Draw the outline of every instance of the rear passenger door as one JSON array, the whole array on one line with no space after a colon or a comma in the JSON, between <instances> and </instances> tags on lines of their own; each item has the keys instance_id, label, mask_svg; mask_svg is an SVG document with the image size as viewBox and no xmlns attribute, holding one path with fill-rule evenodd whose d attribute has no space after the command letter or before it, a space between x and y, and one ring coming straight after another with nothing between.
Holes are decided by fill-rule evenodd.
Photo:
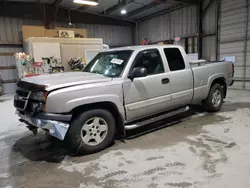
<instances>
[{"instance_id":1,"label":"rear passenger door","mask_svg":"<svg viewBox=\"0 0 250 188\"><path fill-rule=\"evenodd\" d=\"M193 93L193 75L191 70L189 66L187 68L186 66L183 57L179 48L176 48L173 47L169 48L163 48L164 52L169 68L169 73L171 97L171 104L172 108L179 107L189 104L192 99Z\"/></svg>"}]
</instances>

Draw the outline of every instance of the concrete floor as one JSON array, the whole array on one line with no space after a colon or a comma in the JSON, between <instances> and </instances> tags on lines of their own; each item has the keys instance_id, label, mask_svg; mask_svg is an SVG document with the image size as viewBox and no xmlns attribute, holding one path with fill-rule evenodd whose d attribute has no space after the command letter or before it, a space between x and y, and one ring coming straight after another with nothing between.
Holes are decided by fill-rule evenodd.
<instances>
[{"instance_id":1,"label":"concrete floor","mask_svg":"<svg viewBox=\"0 0 250 188\"><path fill-rule=\"evenodd\" d=\"M86 156L76 156L65 149L64 143L46 137L42 132L34 137L25 127L14 114L12 96L5 96L0 103L0 184L1 188L80 188L130 188L159 188L163 187L176 188L190 188L194 187L201 188L211 187L216 188L241 188L250 187L250 135L250 92L231 91L221 111L215 114L209 114L202 112L195 112L191 111L180 116L163 121L129 133L128 137L122 140L116 140L113 146L100 153Z\"/></svg>"}]
</instances>

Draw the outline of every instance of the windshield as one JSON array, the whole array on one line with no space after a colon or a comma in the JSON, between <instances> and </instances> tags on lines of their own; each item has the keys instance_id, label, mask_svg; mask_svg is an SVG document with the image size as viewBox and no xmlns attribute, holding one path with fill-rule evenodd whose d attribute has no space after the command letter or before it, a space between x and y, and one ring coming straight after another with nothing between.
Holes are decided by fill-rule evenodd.
<instances>
[{"instance_id":1,"label":"windshield","mask_svg":"<svg viewBox=\"0 0 250 188\"><path fill-rule=\"evenodd\" d=\"M102 52L98 54L97 55L94 59L89 62L83 71L86 72L101 74L105 76L112 77L119 77L123 71L133 51L131 50L121 50L123 51L118 51Z\"/></svg>"}]
</instances>

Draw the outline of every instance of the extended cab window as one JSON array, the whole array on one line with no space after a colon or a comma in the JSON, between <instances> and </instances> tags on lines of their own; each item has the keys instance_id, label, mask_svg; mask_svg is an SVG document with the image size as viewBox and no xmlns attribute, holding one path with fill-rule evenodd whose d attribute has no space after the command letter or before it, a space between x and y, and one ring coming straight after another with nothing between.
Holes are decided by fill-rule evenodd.
<instances>
[{"instance_id":1,"label":"extended cab window","mask_svg":"<svg viewBox=\"0 0 250 188\"><path fill-rule=\"evenodd\" d=\"M170 70L171 71L175 71L185 69L185 64L181 53L179 49L177 48L165 48L164 51L165 55L167 59Z\"/></svg>"},{"instance_id":2,"label":"extended cab window","mask_svg":"<svg viewBox=\"0 0 250 188\"><path fill-rule=\"evenodd\" d=\"M142 67L147 69L147 75L152 75L157 74L164 73L164 71L162 59L158 50L156 49L149 49L151 50L146 50L139 52L135 59L134 63L133 68L136 67Z\"/></svg>"}]
</instances>

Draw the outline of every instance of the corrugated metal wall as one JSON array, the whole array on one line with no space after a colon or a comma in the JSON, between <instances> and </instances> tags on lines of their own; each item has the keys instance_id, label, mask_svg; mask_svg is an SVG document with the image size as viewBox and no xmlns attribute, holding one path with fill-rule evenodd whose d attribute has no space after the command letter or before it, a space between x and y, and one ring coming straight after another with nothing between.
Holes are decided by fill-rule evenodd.
<instances>
[{"instance_id":1,"label":"corrugated metal wall","mask_svg":"<svg viewBox=\"0 0 250 188\"><path fill-rule=\"evenodd\" d=\"M22 36L21 29L22 31L21 25L43 25L42 21L34 20L29 20L18 18L0 17L0 52L19 52L23 50L20 44L22 43ZM128 26L99 25L85 24L76 24L76 28L83 28L88 30L89 37L94 38L103 38L105 44L112 46L116 46L133 45L133 28ZM7 70L0 70L0 74L3 80L12 80L17 79L16 69L9 69ZM10 56L0 56L0 66L11 66L15 65L15 61L14 57ZM13 93L16 88L16 83L3 83L5 93ZM56 26L61 27L68 27L67 23L57 23ZM19 44L20 47L13 47L13 44Z\"/></svg>"},{"instance_id":2,"label":"corrugated metal wall","mask_svg":"<svg viewBox=\"0 0 250 188\"><path fill-rule=\"evenodd\" d=\"M9 82L12 80L14 80L18 78L16 69L11 69L1 70L0 68L0 74L3 81L7 81ZM14 56L0 56L0 66L15 66L15 60ZM14 83L3 83L3 88L5 93L13 93L16 87L16 84ZM3 52L13 52L13 53L22 51L22 47L7 47L9 48L4 47L0 47L0 53Z\"/></svg>"},{"instance_id":3,"label":"corrugated metal wall","mask_svg":"<svg viewBox=\"0 0 250 188\"><path fill-rule=\"evenodd\" d=\"M85 24L75 24L76 28L80 28L87 29L88 31L88 37L91 38L103 38L104 43L114 47L116 46L120 46L133 45L133 28L129 26L125 26L105 25ZM68 24L66 23L58 23L57 22L56 27L68 27Z\"/></svg>"},{"instance_id":4,"label":"corrugated metal wall","mask_svg":"<svg viewBox=\"0 0 250 188\"><path fill-rule=\"evenodd\" d=\"M88 34L90 38L103 38L104 42L105 43L111 46L118 46L131 45L133 44L133 40L132 27L128 26L123 26L105 25L83 24L76 24L76 28L81 28L86 29L88 30ZM42 25L44 24L40 21L36 20L27 20L19 18L0 17L0 44L3 43L9 43L14 44L23 42L22 41L21 25ZM58 27L68 27L68 23L56 23L57 28Z\"/></svg>"},{"instance_id":5,"label":"corrugated metal wall","mask_svg":"<svg viewBox=\"0 0 250 188\"><path fill-rule=\"evenodd\" d=\"M193 36L193 35L197 34L197 7L195 6L189 6L160 16L154 17L148 20L143 21L139 23L139 39L140 43L146 36L149 40L149 41L156 42L166 40L173 39L178 36L183 37Z\"/></svg>"},{"instance_id":6,"label":"corrugated metal wall","mask_svg":"<svg viewBox=\"0 0 250 188\"><path fill-rule=\"evenodd\" d=\"M220 58L223 58L225 56L236 56L235 71L235 78L236 82L234 83L233 88L242 89L250 89L250 44L249 40L250 34L248 26L250 26L249 21L249 2L246 0L222 0L221 3L220 26L220 41L219 46Z\"/></svg>"},{"instance_id":7,"label":"corrugated metal wall","mask_svg":"<svg viewBox=\"0 0 250 188\"><path fill-rule=\"evenodd\" d=\"M203 13L202 24L202 34L204 35L202 39L202 58L208 60L215 61L216 59L216 53L217 39L216 35L217 25L217 6L216 1L213 1L213 2L206 11L206 12ZM203 4L203 11L207 5L208 2L209 4L209 1L205 0Z\"/></svg>"}]
</instances>

